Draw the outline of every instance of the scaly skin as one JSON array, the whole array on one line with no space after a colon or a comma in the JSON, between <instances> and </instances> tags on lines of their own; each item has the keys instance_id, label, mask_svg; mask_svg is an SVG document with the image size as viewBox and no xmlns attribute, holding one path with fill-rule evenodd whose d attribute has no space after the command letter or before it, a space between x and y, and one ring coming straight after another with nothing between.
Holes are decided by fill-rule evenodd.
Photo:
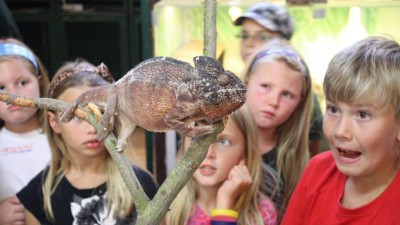
<instances>
[{"instance_id":1,"label":"scaly skin","mask_svg":"<svg viewBox=\"0 0 400 225\"><path fill-rule=\"evenodd\" d=\"M155 57L142 62L132 69L118 81L114 84L94 88L82 94L77 100L70 104L62 114L61 121L66 122L72 119L74 109L78 106L84 106L90 102L105 106L105 111L100 122L97 135L99 140L103 140L112 129L109 121L114 114L120 119L122 127L118 139L117 149L123 150L126 144L126 140L131 134L136 126L155 132L163 132L172 129L186 136L194 137L203 135L212 132L212 125L202 123L196 127L190 126L190 121L205 121L209 123L220 120L244 104L246 90L245 86L239 78L229 71L224 70L220 63L213 58L202 56L194 57L195 68L187 63L168 57Z\"/></svg>"}]
</instances>

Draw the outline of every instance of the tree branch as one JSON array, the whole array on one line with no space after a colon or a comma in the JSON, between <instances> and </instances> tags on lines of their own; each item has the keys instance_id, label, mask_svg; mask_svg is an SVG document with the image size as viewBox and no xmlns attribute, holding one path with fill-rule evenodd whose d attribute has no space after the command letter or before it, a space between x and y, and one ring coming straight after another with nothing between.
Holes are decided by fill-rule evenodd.
<instances>
[{"instance_id":1,"label":"tree branch","mask_svg":"<svg viewBox=\"0 0 400 225\"><path fill-rule=\"evenodd\" d=\"M204 38L203 55L211 57L216 58L216 41L217 37L216 24L216 11L217 5L216 0L205 0L204 3Z\"/></svg>"}]
</instances>

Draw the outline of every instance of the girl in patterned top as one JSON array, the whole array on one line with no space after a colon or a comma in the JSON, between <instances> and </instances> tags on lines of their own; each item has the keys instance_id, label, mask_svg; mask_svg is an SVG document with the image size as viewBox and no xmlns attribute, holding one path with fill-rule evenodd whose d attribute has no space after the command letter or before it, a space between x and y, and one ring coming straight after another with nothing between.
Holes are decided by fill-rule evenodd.
<instances>
[{"instance_id":1,"label":"girl in patterned top","mask_svg":"<svg viewBox=\"0 0 400 225\"><path fill-rule=\"evenodd\" d=\"M116 162L113 160L103 144L96 139L96 131L93 126L86 122L77 118L67 123L60 123L60 112L47 111L46 129L52 152L51 164L28 183L26 187L19 192L17 196L26 208L26 224L55 224L59 225L84 224L92 225L99 224L119 225L130 224L135 224L136 214L131 196L118 170ZM67 102L71 102L88 89L107 84L113 80L104 64L96 67L84 61L77 61L66 65L59 69L50 84L48 97L57 99ZM157 187L150 174L136 166L131 166L147 195L151 198L155 195Z\"/></svg>"},{"instance_id":2,"label":"girl in patterned top","mask_svg":"<svg viewBox=\"0 0 400 225\"><path fill-rule=\"evenodd\" d=\"M189 182L181 191L170 207L171 210L167 213L166 221L168 225L215 225L230 224L251 225L266 224L271 225L276 223L276 216L274 207L271 201L260 192L261 168L261 159L260 154L257 148L257 128L250 112L244 106L231 115L223 132L219 134L215 142L209 148L206 157ZM180 153L184 152L188 147L190 139L184 139L180 149Z\"/></svg>"}]
</instances>

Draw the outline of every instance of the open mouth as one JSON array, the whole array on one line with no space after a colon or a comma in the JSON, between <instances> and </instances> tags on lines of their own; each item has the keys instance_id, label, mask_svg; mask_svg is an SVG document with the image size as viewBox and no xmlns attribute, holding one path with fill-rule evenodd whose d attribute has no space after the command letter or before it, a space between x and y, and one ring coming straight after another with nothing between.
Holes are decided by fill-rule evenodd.
<instances>
[{"instance_id":1,"label":"open mouth","mask_svg":"<svg viewBox=\"0 0 400 225\"><path fill-rule=\"evenodd\" d=\"M205 171L210 171L215 170L213 167L209 166L202 166L199 168Z\"/></svg>"},{"instance_id":2,"label":"open mouth","mask_svg":"<svg viewBox=\"0 0 400 225\"><path fill-rule=\"evenodd\" d=\"M216 168L213 167L209 165L203 165L205 166L200 166L199 169L200 174L207 176L212 175L215 173Z\"/></svg>"},{"instance_id":3,"label":"open mouth","mask_svg":"<svg viewBox=\"0 0 400 225\"><path fill-rule=\"evenodd\" d=\"M355 159L362 155L361 154L360 152L348 150L340 148L337 148L338 150L339 155L342 157L348 158L351 159Z\"/></svg>"}]
</instances>

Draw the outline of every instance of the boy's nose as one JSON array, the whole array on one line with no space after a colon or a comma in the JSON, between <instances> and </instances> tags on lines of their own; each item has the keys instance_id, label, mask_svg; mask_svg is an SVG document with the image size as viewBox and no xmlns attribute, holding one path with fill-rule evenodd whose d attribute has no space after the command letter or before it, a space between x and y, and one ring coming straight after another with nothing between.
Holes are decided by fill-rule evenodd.
<instances>
[{"instance_id":1,"label":"boy's nose","mask_svg":"<svg viewBox=\"0 0 400 225\"><path fill-rule=\"evenodd\" d=\"M351 137L351 119L344 116L342 117L341 117L336 127L335 131L335 135L337 138L346 139L350 139Z\"/></svg>"}]
</instances>

